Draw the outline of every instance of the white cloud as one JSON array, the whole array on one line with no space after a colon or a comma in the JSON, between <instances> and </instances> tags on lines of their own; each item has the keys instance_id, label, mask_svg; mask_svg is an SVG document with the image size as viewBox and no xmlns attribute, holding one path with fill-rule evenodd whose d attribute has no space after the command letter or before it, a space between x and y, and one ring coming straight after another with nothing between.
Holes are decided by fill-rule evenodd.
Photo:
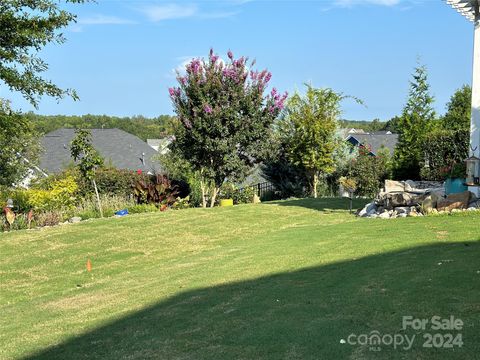
<instances>
[{"instance_id":1,"label":"white cloud","mask_svg":"<svg viewBox=\"0 0 480 360\"><path fill-rule=\"evenodd\" d=\"M98 14L87 17L80 17L76 23L72 23L69 27L69 31L74 32L83 32L85 26L94 25L117 25L134 24L137 23L131 20L118 17Z\"/></svg>"},{"instance_id":2,"label":"white cloud","mask_svg":"<svg viewBox=\"0 0 480 360\"><path fill-rule=\"evenodd\" d=\"M203 19L216 19L232 17L239 13L236 11L203 11L195 4L184 4L180 5L171 3L172 4L164 4L152 5L139 8L138 10L147 16L148 19L153 22L160 22L166 20L178 19L193 18L193 17Z\"/></svg>"},{"instance_id":3,"label":"white cloud","mask_svg":"<svg viewBox=\"0 0 480 360\"><path fill-rule=\"evenodd\" d=\"M186 5L168 4L160 4L158 5L153 5L141 8L140 10L153 22L157 22L165 20L174 19L186 18L194 16L198 13L198 7L193 4Z\"/></svg>"},{"instance_id":4,"label":"white cloud","mask_svg":"<svg viewBox=\"0 0 480 360\"><path fill-rule=\"evenodd\" d=\"M77 24L82 25L111 25L134 24L135 22L130 20L114 16L110 16L98 14L89 17L81 18L78 20Z\"/></svg>"}]
</instances>

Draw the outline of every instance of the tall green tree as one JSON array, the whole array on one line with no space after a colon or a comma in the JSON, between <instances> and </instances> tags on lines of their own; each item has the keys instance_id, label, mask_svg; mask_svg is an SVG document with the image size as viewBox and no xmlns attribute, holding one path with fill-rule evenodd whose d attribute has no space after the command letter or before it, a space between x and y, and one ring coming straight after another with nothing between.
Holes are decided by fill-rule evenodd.
<instances>
[{"instance_id":1,"label":"tall green tree","mask_svg":"<svg viewBox=\"0 0 480 360\"><path fill-rule=\"evenodd\" d=\"M39 148L38 137L31 124L20 114L11 109L9 103L0 99L0 185L6 186L10 186L25 177L30 167L35 164L38 156Z\"/></svg>"},{"instance_id":2,"label":"tall green tree","mask_svg":"<svg viewBox=\"0 0 480 360\"><path fill-rule=\"evenodd\" d=\"M70 147L71 156L77 163L78 168L83 177L89 181L91 181L95 192L98 207L101 217L103 217L103 213L100 200L98 189L95 178L96 170L104 164L104 161L92 144L92 138L90 130L80 129L75 130L75 137L72 141Z\"/></svg>"},{"instance_id":3,"label":"tall green tree","mask_svg":"<svg viewBox=\"0 0 480 360\"><path fill-rule=\"evenodd\" d=\"M471 107L471 101L472 91L470 85L463 85L461 88L455 91L447 105L447 111L441 120L442 127L447 130L466 130L470 129Z\"/></svg>"},{"instance_id":4,"label":"tall green tree","mask_svg":"<svg viewBox=\"0 0 480 360\"><path fill-rule=\"evenodd\" d=\"M60 7L61 1L53 0L2 0L0 4L0 76L1 89L7 87L12 91L20 92L33 106L38 107L39 98L45 94L59 99L67 95L77 99L76 93L69 89L63 90L40 75L48 70L48 64L37 55L47 45L53 43L62 43L66 40L59 31L75 20L75 15L65 10ZM0 182L9 185L19 180L26 174L27 164L34 166L38 155L39 146L35 140L36 136L30 121L17 112L12 111L6 101L0 99L0 136ZM82 3L86 0L67 0L63 3Z\"/></svg>"},{"instance_id":5,"label":"tall green tree","mask_svg":"<svg viewBox=\"0 0 480 360\"><path fill-rule=\"evenodd\" d=\"M175 138L172 149L190 162L194 171L198 171L202 179L202 204L206 207L206 184L213 184L210 199L210 206L214 205L219 189L226 179L233 182L240 182L249 174L254 164L262 160L268 150L272 124L282 109L287 94L279 94L274 87L269 94L264 94L272 75L267 70L257 71L253 68L254 62L249 63L246 57L235 58L230 50L227 55L228 59L224 62L211 50L208 59L193 59L186 67L186 76L177 76L178 86L168 89L180 124L176 129Z\"/></svg>"},{"instance_id":6,"label":"tall green tree","mask_svg":"<svg viewBox=\"0 0 480 360\"><path fill-rule=\"evenodd\" d=\"M285 116L281 123L281 131L287 138L287 155L292 163L305 169L308 175L312 193L315 199L318 195L317 189L321 175L331 174L335 169L334 155L340 140L337 136L337 130L341 109L340 103L349 96L336 92L329 88L318 89L306 84L306 92L304 96L296 93L288 99L285 110Z\"/></svg>"},{"instance_id":7,"label":"tall green tree","mask_svg":"<svg viewBox=\"0 0 480 360\"><path fill-rule=\"evenodd\" d=\"M62 1L50 0L5 0L0 2L0 79L13 91L18 91L31 103L37 107L39 99L44 94L58 99L68 95L77 98L76 93L70 89L63 90L48 80L40 75L48 70L48 64L37 55L47 44L54 43L61 44L66 40L60 30L75 20L76 16L72 13L61 8L60 5ZM86 0L67 0L63 3L82 3Z\"/></svg>"},{"instance_id":8,"label":"tall green tree","mask_svg":"<svg viewBox=\"0 0 480 360\"><path fill-rule=\"evenodd\" d=\"M399 132L399 140L395 150L394 159L394 176L399 179L420 179L420 174L421 163L423 160L422 149L422 145L428 132L433 128L436 114L433 108L434 98L430 93L430 86L428 82L427 68L423 65L418 65L415 69L410 82L410 87L408 99L401 116L398 120L397 129Z\"/></svg>"}]
</instances>

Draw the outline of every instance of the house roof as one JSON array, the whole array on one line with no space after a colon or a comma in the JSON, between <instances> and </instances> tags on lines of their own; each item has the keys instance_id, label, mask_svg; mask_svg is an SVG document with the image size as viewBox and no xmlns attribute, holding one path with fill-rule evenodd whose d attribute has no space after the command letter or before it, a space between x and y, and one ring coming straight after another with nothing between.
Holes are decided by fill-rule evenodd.
<instances>
[{"instance_id":1,"label":"house roof","mask_svg":"<svg viewBox=\"0 0 480 360\"><path fill-rule=\"evenodd\" d=\"M378 133L374 133L372 134L350 134L346 140L356 145L362 144L366 144L370 145L372 154L376 155L381 148L384 147L389 149L392 155L398 140L398 134Z\"/></svg>"},{"instance_id":2,"label":"house roof","mask_svg":"<svg viewBox=\"0 0 480 360\"><path fill-rule=\"evenodd\" d=\"M122 130L114 128L115 129L91 129L92 139L92 143L94 147L100 154L105 159L105 163L120 169L139 170L155 173L162 170L160 164L152 158L159 154L145 142L133 135ZM70 129L62 128L49 133L44 136L41 141L44 151L40 158L40 168L50 173L58 172L66 168L69 164L73 163L70 153L70 144L75 135L75 129Z\"/></svg>"}]
</instances>

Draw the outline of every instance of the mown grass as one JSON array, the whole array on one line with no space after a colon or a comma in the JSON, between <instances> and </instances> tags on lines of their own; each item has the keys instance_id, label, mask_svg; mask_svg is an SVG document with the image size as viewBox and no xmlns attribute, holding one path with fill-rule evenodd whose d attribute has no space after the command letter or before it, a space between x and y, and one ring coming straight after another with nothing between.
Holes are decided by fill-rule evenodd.
<instances>
[{"instance_id":1,"label":"mown grass","mask_svg":"<svg viewBox=\"0 0 480 360\"><path fill-rule=\"evenodd\" d=\"M480 350L480 248L479 215L393 219L359 219L347 213L345 199L309 199L211 209L192 209L151 214L140 214L118 219L100 219L56 228L0 234L0 358L9 359L328 359L476 359ZM425 318L454 316L463 320L463 347L451 349L423 349L422 331L401 330L403 315ZM368 334L374 329L382 333L416 335L414 346L408 351L385 346L378 352L366 347L339 343L351 333ZM86 272L87 257L92 260L92 272Z\"/></svg>"}]
</instances>

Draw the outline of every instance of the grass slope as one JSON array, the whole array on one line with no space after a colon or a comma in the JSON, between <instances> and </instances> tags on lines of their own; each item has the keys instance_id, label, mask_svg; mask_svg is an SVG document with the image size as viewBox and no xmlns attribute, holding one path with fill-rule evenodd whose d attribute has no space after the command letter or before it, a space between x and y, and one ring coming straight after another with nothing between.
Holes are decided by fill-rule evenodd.
<instances>
[{"instance_id":1,"label":"grass slope","mask_svg":"<svg viewBox=\"0 0 480 360\"><path fill-rule=\"evenodd\" d=\"M266 204L210 209L193 209L98 220L56 228L0 234L0 358L51 359L312 359L475 359L480 351L480 271L479 215L384 220L355 218L345 211L345 200L295 200ZM422 331L401 330L403 315L425 318L454 315L464 321L462 349L424 349ZM368 346L354 346L339 343L351 333L368 334L375 329L381 333L417 335L413 349L407 351L384 346L380 352L371 351ZM86 258L92 259L92 273L85 270Z\"/></svg>"}]
</instances>

